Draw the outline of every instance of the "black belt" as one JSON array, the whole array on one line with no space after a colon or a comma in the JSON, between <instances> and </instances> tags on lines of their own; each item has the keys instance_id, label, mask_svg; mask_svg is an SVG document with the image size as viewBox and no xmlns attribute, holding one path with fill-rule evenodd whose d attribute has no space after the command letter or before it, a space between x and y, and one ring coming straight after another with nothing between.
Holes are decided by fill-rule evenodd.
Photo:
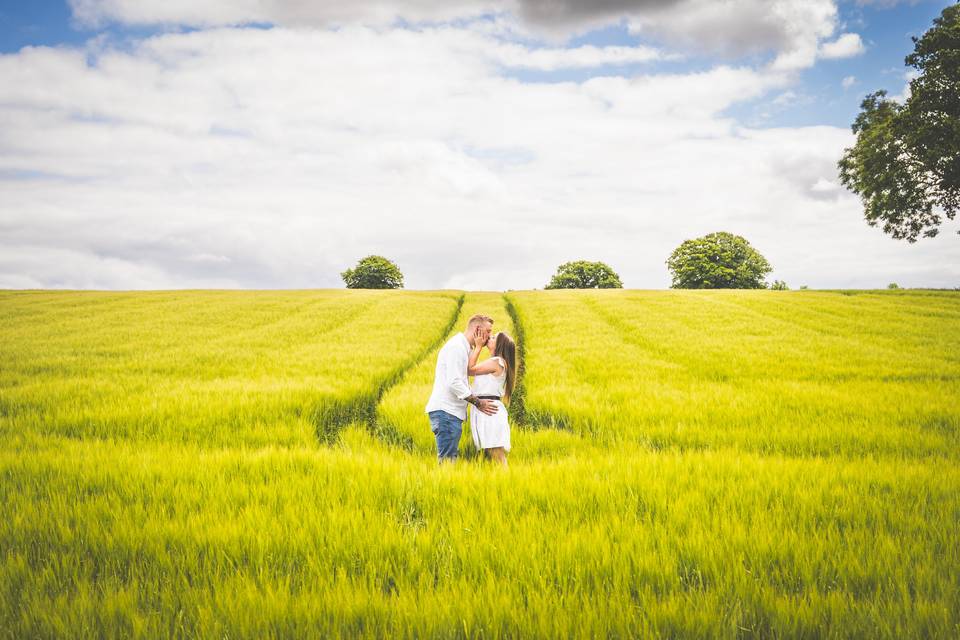
<instances>
[{"instance_id":1,"label":"black belt","mask_svg":"<svg viewBox=\"0 0 960 640\"><path fill-rule=\"evenodd\" d=\"M481 395L476 397L479 399L492 400L501 400L501 397L496 395Z\"/></svg>"}]
</instances>

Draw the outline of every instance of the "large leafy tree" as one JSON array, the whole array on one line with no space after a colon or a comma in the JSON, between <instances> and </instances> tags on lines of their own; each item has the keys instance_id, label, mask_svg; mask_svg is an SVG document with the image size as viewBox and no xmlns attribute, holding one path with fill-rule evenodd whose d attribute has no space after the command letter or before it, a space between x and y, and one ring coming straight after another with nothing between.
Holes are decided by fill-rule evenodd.
<instances>
[{"instance_id":1,"label":"large leafy tree","mask_svg":"<svg viewBox=\"0 0 960 640\"><path fill-rule=\"evenodd\" d=\"M556 273L544 289L562 289L623 288L619 275L603 262L593 262L580 260L566 263L559 266Z\"/></svg>"},{"instance_id":2,"label":"large leafy tree","mask_svg":"<svg viewBox=\"0 0 960 640\"><path fill-rule=\"evenodd\" d=\"M868 225L882 224L883 231L895 238L914 242L920 237L936 237L943 217L952 220L960 206L960 4L946 7L923 37L913 38L915 49L905 60L906 64L915 68L919 73L910 83L910 96L903 104L887 98L884 90L866 96L852 128L857 138L853 147L846 149L838 164L841 182L862 198Z\"/></svg>"},{"instance_id":3,"label":"large leafy tree","mask_svg":"<svg viewBox=\"0 0 960 640\"><path fill-rule=\"evenodd\" d=\"M726 232L717 232L691 240L687 240L674 250L666 262L672 277L671 288L690 289L717 289L721 288L744 289L766 288L765 277L773 270L767 260L742 237Z\"/></svg>"},{"instance_id":4,"label":"large leafy tree","mask_svg":"<svg viewBox=\"0 0 960 640\"><path fill-rule=\"evenodd\" d=\"M396 264L384 257L376 255L372 255L361 259L353 269L348 269L340 274L348 288L355 289L395 289L403 287L403 276Z\"/></svg>"}]
</instances>

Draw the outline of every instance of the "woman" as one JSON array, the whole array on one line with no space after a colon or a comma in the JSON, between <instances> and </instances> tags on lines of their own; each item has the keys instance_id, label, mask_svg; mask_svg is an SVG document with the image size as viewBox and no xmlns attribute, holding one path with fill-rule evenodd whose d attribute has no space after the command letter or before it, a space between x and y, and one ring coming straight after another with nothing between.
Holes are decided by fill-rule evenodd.
<instances>
[{"instance_id":1,"label":"woman","mask_svg":"<svg viewBox=\"0 0 960 640\"><path fill-rule=\"evenodd\" d=\"M480 398L495 400L498 410L494 415L486 415L470 405L470 419L471 431L475 445L489 457L505 466L507 465L506 452L510 451L510 431L504 402L508 403L515 386L516 374L516 347L514 341L504 331L491 336L485 344L479 343L474 346L468 361L468 374L475 376L472 388L473 393ZM477 363L483 346L487 347L492 356L483 362Z\"/></svg>"}]
</instances>

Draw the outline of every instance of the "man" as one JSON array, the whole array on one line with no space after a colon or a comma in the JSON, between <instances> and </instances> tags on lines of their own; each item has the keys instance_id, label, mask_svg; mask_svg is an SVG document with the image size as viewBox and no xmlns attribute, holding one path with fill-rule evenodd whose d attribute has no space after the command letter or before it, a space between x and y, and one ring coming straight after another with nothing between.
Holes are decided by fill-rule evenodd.
<instances>
[{"instance_id":1,"label":"man","mask_svg":"<svg viewBox=\"0 0 960 640\"><path fill-rule=\"evenodd\" d=\"M433 391L425 409L429 417L432 431L436 439L439 462L455 461L458 455L458 445L462 431L462 424L466 417L467 403L472 404L480 411L490 416L497 412L496 402L489 400L482 400L473 395L469 387L467 373L469 353L474 345L487 343L494 323L491 317L477 314L469 319L466 330L453 336L441 349L438 355Z\"/></svg>"}]
</instances>

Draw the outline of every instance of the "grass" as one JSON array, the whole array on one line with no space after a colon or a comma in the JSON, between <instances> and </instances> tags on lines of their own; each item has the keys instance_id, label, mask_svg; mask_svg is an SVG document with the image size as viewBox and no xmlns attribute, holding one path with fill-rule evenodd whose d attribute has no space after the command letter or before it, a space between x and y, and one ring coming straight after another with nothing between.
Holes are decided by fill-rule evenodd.
<instances>
[{"instance_id":1,"label":"grass","mask_svg":"<svg viewBox=\"0 0 960 640\"><path fill-rule=\"evenodd\" d=\"M466 293L328 292L0 293L0 501L0 637L586 636L741 637L956 637L960 631L960 472L957 444L960 295L910 292L620 292ZM478 309L495 316L496 327L524 335L523 425L514 423L511 468L505 472L473 456L465 428L463 461L438 468L424 411L439 343ZM331 401L350 408L333 428L317 422Z\"/></svg>"},{"instance_id":2,"label":"grass","mask_svg":"<svg viewBox=\"0 0 960 640\"><path fill-rule=\"evenodd\" d=\"M0 413L3 429L14 435L29 434L192 442L202 447L232 445L316 444L317 437L335 439L337 429L351 419L367 415L381 388L430 347L455 314L459 297L451 293L360 292L346 297L340 291L119 293L7 292L0 297L0 322L3 326Z\"/></svg>"},{"instance_id":3,"label":"grass","mask_svg":"<svg viewBox=\"0 0 960 640\"><path fill-rule=\"evenodd\" d=\"M640 292L633 291L557 292L512 294L527 329L527 415L533 424L559 426L607 443L631 441L651 447L709 448L728 445L742 450L807 455L956 457L960 431L960 339L952 329L960 325L960 299L956 294L864 292L856 297L829 292Z\"/></svg>"}]
</instances>

